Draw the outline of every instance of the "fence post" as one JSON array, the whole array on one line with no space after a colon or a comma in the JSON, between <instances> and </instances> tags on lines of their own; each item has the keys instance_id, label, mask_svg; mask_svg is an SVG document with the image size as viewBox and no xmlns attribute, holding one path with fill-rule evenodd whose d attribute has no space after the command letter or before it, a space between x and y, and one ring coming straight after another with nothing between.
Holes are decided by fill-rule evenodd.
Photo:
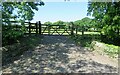
<instances>
[{"instance_id":1,"label":"fence post","mask_svg":"<svg viewBox=\"0 0 120 75\"><path fill-rule=\"evenodd\" d=\"M41 36L41 22L39 20L38 24L39 22L39 33Z\"/></svg>"},{"instance_id":2,"label":"fence post","mask_svg":"<svg viewBox=\"0 0 120 75\"><path fill-rule=\"evenodd\" d=\"M73 22L71 22L71 35L74 35L74 31L73 33L74 28L73 25L74 27Z\"/></svg>"},{"instance_id":3,"label":"fence post","mask_svg":"<svg viewBox=\"0 0 120 75\"><path fill-rule=\"evenodd\" d=\"M31 34L31 23L29 21L29 34Z\"/></svg>"},{"instance_id":4,"label":"fence post","mask_svg":"<svg viewBox=\"0 0 120 75\"><path fill-rule=\"evenodd\" d=\"M35 23L36 27L36 34L38 34L38 26L37 22Z\"/></svg>"}]
</instances>

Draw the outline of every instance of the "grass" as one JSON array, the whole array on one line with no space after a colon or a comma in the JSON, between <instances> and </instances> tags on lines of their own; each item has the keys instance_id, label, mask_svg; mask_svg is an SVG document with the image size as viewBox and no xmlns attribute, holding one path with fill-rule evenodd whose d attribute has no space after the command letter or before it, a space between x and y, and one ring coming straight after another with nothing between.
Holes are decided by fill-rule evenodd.
<instances>
[{"instance_id":1,"label":"grass","mask_svg":"<svg viewBox=\"0 0 120 75\"><path fill-rule=\"evenodd\" d=\"M77 44L83 47L90 47L90 45L94 39L95 40L100 41L99 39L99 37L100 39L99 34L87 34L89 33L88 31L86 35L85 33L83 37L81 34L79 34L76 36L72 36L72 40L73 38Z\"/></svg>"},{"instance_id":2,"label":"grass","mask_svg":"<svg viewBox=\"0 0 120 75\"><path fill-rule=\"evenodd\" d=\"M98 32L84 32L84 34L91 34L89 35L96 34L101 34ZM79 35L82 35L82 32L78 32ZM75 32L75 31L74 30L74 32Z\"/></svg>"},{"instance_id":3,"label":"grass","mask_svg":"<svg viewBox=\"0 0 120 75\"><path fill-rule=\"evenodd\" d=\"M120 49L119 50L120 47L118 46L113 45L105 44L106 48L105 46L104 52L111 57L116 58L118 58L119 51Z\"/></svg>"},{"instance_id":4,"label":"grass","mask_svg":"<svg viewBox=\"0 0 120 75\"><path fill-rule=\"evenodd\" d=\"M77 44L83 47L87 47L92 49L93 52L94 51L98 49L101 49L101 50L98 51L102 51L103 48L104 55L105 54L106 54L111 57L113 58L117 58L118 56L119 51L118 51L120 47L118 46L113 45L104 43L99 41L101 41L100 33L99 35L99 33L89 32L85 32L84 36L83 36L80 34L76 35L78 36L73 36L70 38L74 39ZM102 48L97 48L93 49L95 47L96 43L94 44L93 45L93 41L97 41L98 43L103 44L101 47ZM99 46L100 46L100 45L99 44ZM104 45L104 46L103 47L103 45ZM97 47L98 47L98 46L97 45Z\"/></svg>"}]
</instances>

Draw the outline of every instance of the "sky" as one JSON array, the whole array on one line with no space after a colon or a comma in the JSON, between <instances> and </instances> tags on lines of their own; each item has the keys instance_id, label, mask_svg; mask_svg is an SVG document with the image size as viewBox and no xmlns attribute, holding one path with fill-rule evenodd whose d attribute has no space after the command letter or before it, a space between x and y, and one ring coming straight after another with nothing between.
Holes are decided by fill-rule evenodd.
<instances>
[{"instance_id":1,"label":"sky","mask_svg":"<svg viewBox=\"0 0 120 75\"><path fill-rule=\"evenodd\" d=\"M79 20L87 16L87 5L88 7L87 2L88 1L84 1L82 2L43 2L46 4L43 6L38 6L39 10L37 11L33 11L35 12L35 16L34 16L32 21L31 22L41 21L41 23L48 22L46 21L55 22L59 20L61 20L67 22ZM92 18L93 17L89 16L88 17Z\"/></svg>"}]
</instances>

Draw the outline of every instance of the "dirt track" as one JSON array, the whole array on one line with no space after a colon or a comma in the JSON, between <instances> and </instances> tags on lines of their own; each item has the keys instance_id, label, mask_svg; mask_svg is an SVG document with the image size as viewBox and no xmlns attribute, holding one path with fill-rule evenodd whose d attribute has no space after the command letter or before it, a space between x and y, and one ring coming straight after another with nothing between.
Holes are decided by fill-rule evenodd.
<instances>
[{"instance_id":1,"label":"dirt track","mask_svg":"<svg viewBox=\"0 0 120 75\"><path fill-rule=\"evenodd\" d=\"M111 59L107 57L103 56L100 55L94 52L90 52L89 49L82 47L76 45L73 40L72 40L65 36L44 36L44 37L37 47L34 50L30 51L32 50L27 51L23 54L19 60L14 61L14 63L7 65L3 66L3 73L9 73L13 72L22 73L58 73L56 72L65 73L72 73L70 72L79 73L77 72L84 73L116 73L118 72L117 67L118 67L118 63Z\"/></svg>"}]
</instances>

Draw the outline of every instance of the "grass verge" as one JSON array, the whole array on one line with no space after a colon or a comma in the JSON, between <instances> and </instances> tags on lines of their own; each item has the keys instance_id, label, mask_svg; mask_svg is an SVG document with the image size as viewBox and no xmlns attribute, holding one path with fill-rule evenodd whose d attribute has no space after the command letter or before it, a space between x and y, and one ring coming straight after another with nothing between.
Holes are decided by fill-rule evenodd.
<instances>
[{"instance_id":1,"label":"grass verge","mask_svg":"<svg viewBox=\"0 0 120 75\"><path fill-rule=\"evenodd\" d=\"M75 36L71 36L71 37L77 44L78 45L82 46L83 47L87 47L91 49L91 51L96 51L105 55L107 55L112 58L118 58L119 49L120 47L118 46L113 45L104 43L99 41L101 41L100 35L98 34L85 34L84 36L80 35Z\"/></svg>"}]
</instances>

